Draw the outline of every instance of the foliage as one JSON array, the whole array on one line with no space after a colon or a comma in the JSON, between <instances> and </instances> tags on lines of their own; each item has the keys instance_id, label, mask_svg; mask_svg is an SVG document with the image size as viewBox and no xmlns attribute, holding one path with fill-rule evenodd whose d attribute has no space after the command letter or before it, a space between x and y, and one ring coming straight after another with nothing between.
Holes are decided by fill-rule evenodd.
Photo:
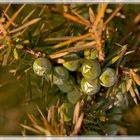
<instances>
[{"instance_id":1,"label":"foliage","mask_svg":"<svg viewBox=\"0 0 140 140\"><path fill-rule=\"evenodd\" d=\"M140 99L139 93L140 79L140 41L139 26L140 18L138 5L113 5L107 4L73 4L33 5L16 5L12 4L6 5L0 5L0 9L1 13L0 18L0 110L0 126L3 130L0 129L0 134L19 134L28 135L33 134L56 135L103 135L130 134L124 132L125 128L130 128L133 120L130 113L132 108L138 106ZM98 82L98 90L93 94L86 94L87 87L81 89L81 81L84 77L84 85L88 84L89 88ZM90 75L84 73L91 64ZM14 118L18 118L16 123L13 123ZM99 63L98 66L92 64L92 62ZM13 130L8 129L10 124ZM94 78L92 74L98 73ZM131 116L130 120L125 115ZM61 68L66 73L61 72ZM94 86L91 91L95 91ZM7 115L11 113L13 117ZM139 131L134 134L139 134ZM47 66L48 62L50 67ZM140 112L139 108L136 109ZM40 60L40 56L43 61ZM88 62L91 62L86 66Z\"/></svg>"}]
</instances>

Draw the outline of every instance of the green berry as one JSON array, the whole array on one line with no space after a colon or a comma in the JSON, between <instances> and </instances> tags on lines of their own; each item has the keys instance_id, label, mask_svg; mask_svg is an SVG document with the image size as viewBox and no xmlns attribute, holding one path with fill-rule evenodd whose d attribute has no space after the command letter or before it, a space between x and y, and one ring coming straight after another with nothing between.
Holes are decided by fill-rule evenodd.
<instances>
[{"instance_id":1,"label":"green berry","mask_svg":"<svg viewBox=\"0 0 140 140\"><path fill-rule=\"evenodd\" d=\"M80 98L80 91L76 90L73 90L67 94L67 98L70 103L72 104L76 104Z\"/></svg>"},{"instance_id":2,"label":"green berry","mask_svg":"<svg viewBox=\"0 0 140 140\"><path fill-rule=\"evenodd\" d=\"M63 66L69 70L70 71L75 71L79 68L81 64L79 60L75 60L79 58L80 57L76 54L72 53L73 54L70 54L64 57L64 59L67 61L63 63Z\"/></svg>"},{"instance_id":3,"label":"green berry","mask_svg":"<svg viewBox=\"0 0 140 140\"><path fill-rule=\"evenodd\" d=\"M20 50L24 48L25 47L21 44L17 44L16 46L17 47L15 48Z\"/></svg>"},{"instance_id":4,"label":"green berry","mask_svg":"<svg viewBox=\"0 0 140 140\"><path fill-rule=\"evenodd\" d=\"M42 58L38 58L34 61L33 65L33 69L36 75L40 76L44 76L45 74L49 74L50 73L52 69L52 65L49 59L47 58L46 58L40 57Z\"/></svg>"},{"instance_id":5,"label":"green berry","mask_svg":"<svg viewBox=\"0 0 140 140\"><path fill-rule=\"evenodd\" d=\"M94 80L83 78L81 82L81 88L84 93L88 95L92 95L97 93L100 89L100 84L98 79L94 79Z\"/></svg>"},{"instance_id":6,"label":"green berry","mask_svg":"<svg viewBox=\"0 0 140 140\"><path fill-rule=\"evenodd\" d=\"M74 106L72 104L68 103L64 103L60 106L59 111L60 113L62 111L64 114L64 121L67 121L65 122L72 120L74 110Z\"/></svg>"},{"instance_id":7,"label":"green berry","mask_svg":"<svg viewBox=\"0 0 140 140\"><path fill-rule=\"evenodd\" d=\"M100 75L101 71L100 63L96 60L86 60L83 64L81 68L81 72L84 77L88 79L94 79L98 77Z\"/></svg>"},{"instance_id":8,"label":"green berry","mask_svg":"<svg viewBox=\"0 0 140 140\"><path fill-rule=\"evenodd\" d=\"M84 51L84 55L86 59L97 59L98 57L98 53L97 49L85 49Z\"/></svg>"},{"instance_id":9,"label":"green berry","mask_svg":"<svg viewBox=\"0 0 140 140\"><path fill-rule=\"evenodd\" d=\"M67 81L60 85L58 85L58 87L62 92L67 93L73 90L74 86L74 83L70 80L68 81Z\"/></svg>"},{"instance_id":10,"label":"green berry","mask_svg":"<svg viewBox=\"0 0 140 140\"><path fill-rule=\"evenodd\" d=\"M110 87L114 85L117 79L117 76L114 69L110 68L107 68L101 75L99 79L100 79L100 82L102 86L106 87Z\"/></svg>"},{"instance_id":11,"label":"green berry","mask_svg":"<svg viewBox=\"0 0 140 140\"><path fill-rule=\"evenodd\" d=\"M64 81L68 80L69 76L69 73L67 69L62 66L57 66L54 68L53 79L53 83L57 85L60 85L64 83Z\"/></svg>"}]
</instances>

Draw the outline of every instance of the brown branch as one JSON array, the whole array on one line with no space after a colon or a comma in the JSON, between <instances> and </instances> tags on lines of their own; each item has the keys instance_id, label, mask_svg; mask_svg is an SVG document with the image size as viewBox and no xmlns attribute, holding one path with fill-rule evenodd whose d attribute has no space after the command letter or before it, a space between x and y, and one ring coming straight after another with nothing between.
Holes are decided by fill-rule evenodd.
<instances>
[{"instance_id":1,"label":"brown branch","mask_svg":"<svg viewBox=\"0 0 140 140\"><path fill-rule=\"evenodd\" d=\"M71 39L67 41L65 41L56 45L51 48L55 48L54 49L60 48L66 45L70 45L68 44L73 43L79 40L83 40L85 38L90 36L91 34L92 36L92 33L89 33L82 35L78 37L76 37L73 39Z\"/></svg>"},{"instance_id":2,"label":"brown branch","mask_svg":"<svg viewBox=\"0 0 140 140\"><path fill-rule=\"evenodd\" d=\"M50 55L48 55L49 58L54 59L64 56L70 53L71 52L77 52L83 50L87 48L93 48L94 46L95 44L96 46L96 42L94 41L90 42L89 42L81 46L80 44L80 46L72 47L67 48L54 53Z\"/></svg>"},{"instance_id":3,"label":"brown branch","mask_svg":"<svg viewBox=\"0 0 140 140\"><path fill-rule=\"evenodd\" d=\"M11 18L6 24L5 27L7 29L15 19L21 11L22 11L26 4L23 4L19 9Z\"/></svg>"},{"instance_id":4,"label":"brown branch","mask_svg":"<svg viewBox=\"0 0 140 140\"><path fill-rule=\"evenodd\" d=\"M19 31L27 27L31 26L31 25L36 23L41 20L41 18L37 18L32 20L31 21L24 24L20 27L17 28L10 31L10 33L14 33Z\"/></svg>"},{"instance_id":5,"label":"brown branch","mask_svg":"<svg viewBox=\"0 0 140 140\"><path fill-rule=\"evenodd\" d=\"M104 14L108 4L107 3L102 5L101 4L101 8L99 12L98 10L98 14L94 23L93 26L97 26L97 25L99 22L104 16Z\"/></svg>"},{"instance_id":6,"label":"brown branch","mask_svg":"<svg viewBox=\"0 0 140 140\"><path fill-rule=\"evenodd\" d=\"M86 20L83 20L80 18L67 13L65 13L62 15L66 18L79 23L83 25L88 27L90 25L86 22L84 21Z\"/></svg>"},{"instance_id":7,"label":"brown branch","mask_svg":"<svg viewBox=\"0 0 140 140\"><path fill-rule=\"evenodd\" d=\"M48 38L47 38L43 40L48 42L49 40L50 42L53 41L60 41L73 40L78 37L76 36L72 36L74 37L68 36L64 36L66 37L62 37ZM94 38L92 37L89 37L85 38L85 40L94 40Z\"/></svg>"}]
</instances>

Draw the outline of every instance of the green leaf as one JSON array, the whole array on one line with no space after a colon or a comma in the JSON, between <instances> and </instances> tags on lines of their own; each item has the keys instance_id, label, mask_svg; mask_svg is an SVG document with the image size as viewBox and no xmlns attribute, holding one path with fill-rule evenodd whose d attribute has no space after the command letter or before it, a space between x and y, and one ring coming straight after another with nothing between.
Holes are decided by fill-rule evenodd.
<instances>
[{"instance_id":1,"label":"green leaf","mask_svg":"<svg viewBox=\"0 0 140 140\"><path fill-rule=\"evenodd\" d=\"M16 48L14 48L13 54L14 52L14 57L17 61L19 58L19 56Z\"/></svg>"},{"instance_id":2,"label":"green leaf","mask_svg":"<svg viewBox=\"0 0 140 140\"><path fill-rule=\"evenodd\" d=\"M6 66L7 65L11 52L11 46L8 45L7 48L6 54L4 55L3 60L3 64L1 65Z\"/></svg>"},{"instance_id":3,"label":"green leaf","mask_svg":"<svg viewBox=\"0 0 140 140\"><path fill-rule=\"evenodd\" d=\"M116 62L116 61L122 56L118 55L116 56L111 59L112 63L112 64Z\"/></svg>"}]
</instances>

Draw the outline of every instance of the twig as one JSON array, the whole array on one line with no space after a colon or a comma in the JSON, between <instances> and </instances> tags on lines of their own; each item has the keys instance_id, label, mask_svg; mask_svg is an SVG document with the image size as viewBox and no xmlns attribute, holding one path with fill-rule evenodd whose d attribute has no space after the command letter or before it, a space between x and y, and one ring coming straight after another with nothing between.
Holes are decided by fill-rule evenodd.
<instances>
[{"instance_id":1,"label":"twig","mask_svg":"<svg viewBox=\"0 0 140 140\"><path fill-rule=\"evenodd\" d=\"M123 5L119 5L119 7L117 7L115 11L111 14L109 18L105 21L103 26L105 27L108 23L108 22L112 20L118 12L122 9Z\"/></svg>"},{"instance_id":2,"label":"twig","mask_svg":"<svg viewBox=\"0 0 140 140\"><path fill-rule=\"evenodd\" d=\"M23 4L20 8L11 18L7 23L5 26L6 30L7 29L18 15L23 9L24 8L26 4Z\"/></svg>"},{"instance_id":3,"label":"twig","mask_svg":"<svg viewBox=\"0 0 140 140\"><path fill-rule=\"evenodd\" d=\"M3 12L4 16L6 17L9 22L10 18L7 13ZM11 24L12 25L15 27L17 27L17 25L18 24L14 23L14 21L12 21Z\"/></svg>"},{"instance_id":4,"label":"twig","mask_svg":"<svg viewBox=\"0 0 140 140\"><path fill-rule=\"evenodd\" d=\"M91 41L93 42L89 42L81 46L80 44L80 46L72 47L67 48L54 53L50 55L47 56L51 58L51 59L55 59L61 57L70 53L71 52L77 52L83 50L87 48L93 48L96 43L95 41Z\"/></svg>"},{"instance_id":5,"label":"twig","mask_svg":"<svg viewBox=\"0 0 140 140\"><path fill-rule=\"evenodd\" d=\"M10 33L14 33L19 31L27 27L31 26L31 25L36 23L41 20L41 18L37 18L30 21L31 22L26 23L20 27L10 31Z\"/></svg>"},{"instance_id":6,"label":"twig","mask_svg":"<svg viewBox=\"0 0 140 140\"><path fill-rule=\"evenodd\" d=\"M104 16L104 14L108 4L103 4L98 6L101 6L100 10L98 11L98 15L96 17L95 21L92 26L91 33L92 31L95 35L95 37L97 45L97 49L99 52L99 59L100 61L104 61L104 57L105 57L102 45L102 36L101 38L102 32L102 28L101 26L99 30L97 27L97 26Z\"/></svg>"},{"instance_id":7,"label":"twig","mask_svg":"<svg viewBox=\"0 0 140 140\"><path fill-rule=\"evenodd\" d=\"M31 18L31 16L35 11L37 9L33 9L22 21L22 25L23 24L27 21L30 16Z\"/></svg>"},{"instance_id":8,"label":"twig","mask_svg":"<svg viewBox=\"0 0 140 140\"><path fill-rule=\"evenodd\" d=\"M83 20L80 19L82 18L77 17L67 13L65 13L62 15L66 18L79 23L87 27L89 27L89 24Z\"/></svg>"},{"instance_id":9,"label":"twig","mask_svg":"<svg viewBox=\"0 0 140 140\"><path fill-rule=\"evenodd\" d=\"M97 25L99 22L103 17L108 4L103 4L102 6L101 4L101 8L99 12L98 10L98 14L94 23L93 26L97 26ZM99 6L100 6L100 5L99 4Z\"/></svg>"},{"instance_id":10,"label":"twig","mask_svg":"<svg viewBox=\"0 0 140 140\"><path fill-rule=\"evenodd\" d=\"M90 26L90 22L80 15L74 10L71 11L80 19L80 20L84 22L89 26Z\"/></svg>"},{"instance_id":11,"label":"twig","mask_svg":"<svg viewBox=\"0 0 140 140\"><path fill-rule=\"evenodd\" d=\"M78 37L76 37L73 39L71 39L67 41L60 43L52 47L53 48L55 49L60 48L71 43L73 43L79 40L81 40L85 39L85 38L90 36L91 34L92 36L92 33L89 33L82 35Z\"/></svg>"},{"instance_id":12,"label":"twig","mask_svg":"<svg viewBox=\"0 0 140 140\"><path fill-rule=\"evenodd\" d=\"M78 134L80 130L83 120L84 116L84 113L82 112L79 117L76 124L75 125L73 132L72 131L71 136Z\"/></svg>"},{"instance_id":13,"label":"twig","mask_svg":"<svg viewBox=\"0 0 140 140\"><path fill-rule=\"evenodd\" d=\"M4 14L6 14L9 9L11 5L11 4L10 2L4 11Z\"/></svg>"},{"instance_id":14,"label":"twig","mask_svg":"<svg viewBox=\"0 0 140 140\"><path fill-rule=\"evenodd\" d=\"M64 36L66 37L62 37L48 38L47 38L43 40L48 42L49 40L50 42L53 41L61 41L70 40L74 40L74 39L78 37L76 36L72 36L74 37L68 36ZM85 40L94 40L94 38L92 37L89 37L85 38Z\"/></svg>"}]
</instances>

